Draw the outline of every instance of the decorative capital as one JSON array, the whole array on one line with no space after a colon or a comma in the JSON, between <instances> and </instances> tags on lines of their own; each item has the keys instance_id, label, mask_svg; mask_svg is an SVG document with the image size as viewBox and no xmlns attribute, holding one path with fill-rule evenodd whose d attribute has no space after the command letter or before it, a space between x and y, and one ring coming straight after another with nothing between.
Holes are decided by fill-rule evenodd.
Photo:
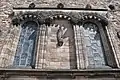
<instances>
[{"instance_id":1,"label":"decorative capital","mask_svg":"<svg viewBox=\"0 0 120 80\"><path fill-rule=\"evenodd\" d=\"M18 26L20 23L20 19L16 18L15 17L12 21L12 24Z\"/></svg>"}]
</instances>

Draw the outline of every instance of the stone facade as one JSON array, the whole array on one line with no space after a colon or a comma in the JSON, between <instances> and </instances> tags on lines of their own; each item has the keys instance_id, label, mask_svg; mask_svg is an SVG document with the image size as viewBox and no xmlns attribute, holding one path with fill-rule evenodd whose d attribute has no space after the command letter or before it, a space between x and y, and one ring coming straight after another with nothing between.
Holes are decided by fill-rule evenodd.
<instances>
[{"instance_id":1,"label":"stone facade","mask_svg":"<svg viewBox=\"0 0 120 80\"><path fill-rule=\"evenodd\" d=\"M65 8L85 8L86 5L89 4L92 6L92 9L109 9L106 11L83 11L73 12L57 11L53 11L55 12L50 11L44 12L44 9L43 11L35 10L35 14L36 13L41 16L37 16L39 19L44 20L41 22L44 22L45 19L51 17L57 17L52 15L60 14L69 15L72 19L74 23L78 23L79 20L82 19L83 16L89 13L96 13L104 17L108 20L108 25L104 28L106 28L108 37L110 41L117 65L118 69L120 68L120 41L116 33L120 31L120 25L119 27L120 21L120 1L118 0L56 0L58 1L54 0L0 0L0 68L3 69L8 68L6 69L13 68L13 64L14 58L19 40L20 32L20 26L22 25L13 25L12 23L12 19L14 19L14 17L21 18L22 16L27 10L17 10L13 9L13 7L16 8L23 7L27 9L30 3L35 3L36 7L51 7L53 8L57 6L57 4L62 3L63 3ZM54 25L47 26L44 24L40 26L45 29L40 29L43 33L40 34L43 36L39 36L37 37L41 40L38 40L37 53L35 68L38 69L82 69L80 68L84 69L85 68L84 59L82 53L77 53L81 55L77 56L74 55L75 49L71 48L71 49L69 48L75 46L72 40L72 38L75 38L75 41L77 41L76 36L80 36L79 35L75 35L68 32L69 35L71 35L73 36L68 38L70 38L70 40L66 38L65 41L66 42L63 46L58 49L56 48L56 44L57 42L55 38L56 38L56 35L53 35L56 33L57 29ZM32 80L43 80L44 78L42 79L34 77L30 77L22 76L24 77L19 76L15 77L16 76L9 76L9 78L4 79L7 80L19 80L23 79ZM76 79L71 79L74 80L106 80L104 79L113 80L117 80L114 78L104 78L106 77L100 78L93 78L85 77L79 76L81 77L76 77ZM114 5L115 6L115 10L110 10L108 6L110 5ZM58 21L51 23L53 24L63 23ZM44 32L48 29L48 33ZM77 57L81 57L79 61ZM3 76L0 80L4 80ZM45 48L46 50L40 48L43 46L42 48ZM32 10L28 10L30 12L32 12ZM52 80L58 80L53 78ZM79 43L77 43L81 45L83 44ZM66 18L69 20L69 17ZM68 25L66 26L70 26L72 25ZM46 79L44 80L48 80L50 79ZM42 40L43 42L39 41ZM67 80L66 77L65 80ZM74 31L75 33L75 28ZM13 13L14 11L14 15ZM65 55L64 53L65 51ZM71 57L70 55L71 53ZM71 63L70 61L71 59Z\"/></svg>"}]
</instances>

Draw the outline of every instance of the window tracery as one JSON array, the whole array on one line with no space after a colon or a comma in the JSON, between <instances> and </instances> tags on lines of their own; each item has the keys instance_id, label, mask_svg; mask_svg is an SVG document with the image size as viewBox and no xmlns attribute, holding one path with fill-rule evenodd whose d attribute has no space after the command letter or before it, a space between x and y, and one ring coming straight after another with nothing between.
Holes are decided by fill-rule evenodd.
<instances>
[{"instance_id":1,"label":"window tracery","mask_svg":"<svg viewBox=\"0 0 120 80\"><path fill-rule=\"evenodd\" d=\"M38 26L36 22L31 21L27 21L29 22L24 23L21 28L21 31L18 45L17 50L14 61L14 65L18 66L22 66L26 67L31 65L32 59L32 55L36 53L33 52L35 52L35 48L36 44L35 46L37 34L37 27L38 29L37 25Z\"/></svg>"}]
</instances>

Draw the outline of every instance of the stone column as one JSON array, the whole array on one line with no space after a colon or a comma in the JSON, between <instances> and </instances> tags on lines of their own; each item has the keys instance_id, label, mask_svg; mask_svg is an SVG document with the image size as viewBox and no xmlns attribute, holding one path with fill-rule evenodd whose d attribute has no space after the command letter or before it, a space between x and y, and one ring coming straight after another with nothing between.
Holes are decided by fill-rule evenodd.
<instances>
[{"instance_id":1,"label":"stone column","mask_svg":"<svg viewBox=\"0 0 120 80\"><path fill-rule=\"evenodd\" d=\"M81 34L80 26L78 25L74 25L73 28L74 28L74 32L75 42L76 51L77 63L77 69L80 69L85 67L85 66L84 63L85 65L84 61L83 48L82 44L83 45L82 43Z\"/></svg>"},{"instance_id":2,"label":"stone column","mask_svg":"<svg viewBox=\"0 0 120 80\"><path fill-rule=\"evenodd\" d=\"M47 30L47 26L44 24L40 26L39 37L38 43L37 54L36 64L36 68L42 68L40 69L45 68L45 61L44 56L46 52L45 48L47 40L46 41L47 37L47 34L46 36Z\"/></svg>"}]
</instances>

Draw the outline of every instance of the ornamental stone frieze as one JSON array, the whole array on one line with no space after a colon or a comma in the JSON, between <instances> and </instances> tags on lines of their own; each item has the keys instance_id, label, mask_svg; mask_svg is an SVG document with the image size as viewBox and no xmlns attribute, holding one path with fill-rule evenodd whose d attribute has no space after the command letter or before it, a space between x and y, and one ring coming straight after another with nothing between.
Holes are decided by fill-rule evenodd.
<instances>
[{"instance_id":1,"label":"ornamental stone frieze","mask_svg":"<svg viewBox=\"0 0 120 80\"><path fill-rule=\"evenodd\" d=\"M94 19L100 22L104 25L107 25L108 23L106 16L106 12L101 13L97 12L87 11L89 12L85 11L87 12L81 12L77 11L79 12L74 11L76 12L70 11L46 11L48 10L44 11L40 11L42 10L38 11L38 10L36 11L32 10L28 11L23 12L25 11L21 11L17 10L19 11L15 11L15 14L12 20L13 24L13 25L17 25L21 23L22 21L29 20L33 20L37 21L41 24L47 23L52 21L50 20L59 19L65 19L71 21L72 24L78 24L83 21L85 20L89 20Z\"/></svg>"}]
</instances>

